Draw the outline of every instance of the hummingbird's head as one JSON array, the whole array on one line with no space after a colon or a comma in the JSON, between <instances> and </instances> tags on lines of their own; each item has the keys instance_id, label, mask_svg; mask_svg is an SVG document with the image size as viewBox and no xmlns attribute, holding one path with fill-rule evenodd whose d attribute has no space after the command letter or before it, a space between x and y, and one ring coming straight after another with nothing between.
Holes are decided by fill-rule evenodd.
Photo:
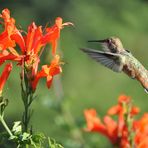
<instances>
[{"instance_id":1,"label":"hummingbird's head","mask_svg":"<svg viewBox=\"0 0 148 148\"><path fill-rule=\"evenodd\" d=\"M116 37L109 37L111 38L107 39L107 45L109 49L114 50L118 50L116 51L121 50L123 49L123 46L120 39Z\"/></svg>"},{"instance_id":2,"label":"hummingbird's head","mask_svg":"<svg viewBox=\"0 0 148 148\"><path fill-rule=\"evenodd\" d=\"M102 44L104 48L104 50L109 51L115 53L117 53L124 50L123 46L120 39L116 37L111 37L106 39L100 40L92 40L88 42L98 42Z\"/></svg>"}]
</instances>

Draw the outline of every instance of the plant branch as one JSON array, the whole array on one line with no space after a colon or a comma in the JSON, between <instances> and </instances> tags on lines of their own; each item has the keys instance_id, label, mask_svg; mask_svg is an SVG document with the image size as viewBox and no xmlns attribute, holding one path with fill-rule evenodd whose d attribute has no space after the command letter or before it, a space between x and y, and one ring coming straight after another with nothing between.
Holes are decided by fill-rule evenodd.
<instances>
[{"instance_id":1,"label":"plant branch","mask_svg":"<svg viewBox=\"0 0 148 148\"><path fill-rule=\"evenodd\" d=\"M25 132L28 132L28 127L31 115L30 111L30 107L34 97L33 98L33 93L31 89L30 88L29 80L27 76L27 72L25 71L24 70L24 75L22 76L25 76L21 78L21 87L22 93L21 91L22 97L22 99L24 107L24 111L22 119L23 127Z\"/></svg>"},{"instance_id":2,"label":"plant branch","mask_svg":"<svg viewBox=\"0 0 148 148\"><path fill-rule=\"evenodd\" d=\"M4 119L3 120L3 116L0 115L0 120L2 124L10 136L10 137L13 136L12 132L11 131L7 125Z\"/></svg>"}]
</instances>

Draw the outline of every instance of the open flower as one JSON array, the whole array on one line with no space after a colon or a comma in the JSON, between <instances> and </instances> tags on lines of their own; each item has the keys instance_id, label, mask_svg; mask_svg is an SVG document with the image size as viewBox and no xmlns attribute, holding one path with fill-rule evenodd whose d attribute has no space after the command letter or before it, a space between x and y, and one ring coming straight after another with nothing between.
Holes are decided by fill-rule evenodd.
<instances>
[{"instance_id":1,"label":"open flower","mask_svg":"<svg viewBox=\"0 0 148 148\"><path fill-rule=\"evenodd\" d=\"M136 133L135 136L134 141L135 139L135 145L139 148L147 148L148 146L148 113L145 113L140 120L134 122L134 126L135 132Z\"/></svg>"},{"instance_id":2,"label":"open flower","mask_svg":"<svg viewBox=\"0 0 148 148\"><path fill-rule=\"evenodd\" d=\"M3 50L8 48L9 47L14 47L15 45L15 40L14 42L11 38L11 35L16 31L15 24L15 20L12 18L10 18L10 11L8 9L4 9L2 12L1 16L0 14L0 19L1 17L4 21L4 25L5 29L0 35L0 50Z\"/></svg>"},{"instance_id":3,"label":"open flower","mask_svg":"<svg viewBox=\"0 0 148 148\"><path fill-rule=\"evenodd\" d=\"M4 9L2 12L2 14L0 14L0 18L3 19L4 29L4 30L0 35L0 65L6 61L7 60L14 60L18 61L20 60L20 56L19 55L14 48L16 45L16 40L15 42L16 37L18 39L22 38L22 36L19 30L16 28L15 23L15 19L10 17L10 11L8 9Z\"/></svg>"},{"instance_id":4,"label":"open flower","mask_svg":"<svg viewBox=\"0 0 148 148\"><path fill-rule=\"evenodd\" d=\"M116 142L118 137L117 136L117 124L111 117L107 116L104 117L104 123L102 122L101 121L99 117L97 117L97 114L95 109L87 109L89 110L85 110L84 113L87 124L87 128L85 130L87 131L98 132L109 138L112 143L115 144Z\"/></svg>"},{"instance_id":5,"label":"open flower","mask_svg":"<svg viewBox=\"0 0 148 148\"><path fill-rule=\"evenodd\" d=\"M103 118L103 122L99 117L98 118L95 109L89 109L84 111L84 115L86 120L87 126L86 131L95 132L97 132L107 137L111 142L114 146L117 146L121 148L128 148L132 147L143 148L147 148L148 146L148 114L144 114L144 116L139 120L134 120L133 116L139 113L139 108L132 105L132 103L130 97L125 95L121 95L118 100L118 104L114 106L109 109L107 115ZM113 114L117 116L117 121L112 118Z\"/></svg>"},{"instance_id":6,"label":"open flower","mask_svg":"<svg viewBox=\"0 0 148 148\"><path fill-rule=\"evenodd\" d=\"M112 107L108 110L108 114L111 115L118 115L118 135L120 136L122 133L123 127L124 129L125 121L125 115L128 114L129 109L130 109L130 116L131 116L135 115L139 113L139 108L134 106L131 107L133 108L128 108L131 106L131 101L129 96L124 95L120 95L118 99L118 105L116 105Z\"/></svg>"},{"instance_id":7,"label":"open flower","mask_svg":"<svg viewBox=\"0 0 148 148\"><path fill-rule=\"evenodd\" d=\"M40 61L38 59L38 57L41 51L42 47L44 47L49 43L53 44L52 45L52 52L54 56L56 52L57 42L58 38L59 40L60 34L60 30L66 25L72 25L72 23L68 22L62 24L62 18L58 17L55 21L55 25L52 26L47 28L45 32L42 31L42 26L36 26L36 25L34 22L28 27L28 31L27 35L21 37L17 36L13 36L13 38L18 45L20 46L22 53L23 56L24 54L24 59L22 60L26 61L27 64L30 68L30 64L32 66L36 61Z\"/></svg>"},{"instance_id":8,"label":"open flower","mask_svg":"<svg viewBox=\"0 0 148 148\"><path fill-rule=\"evenodd\" d=\"M3 21L4 25L4 30L0 35L0 50L4 50L9 48L10 46L11 48L16 46L15 41L19 39L22 40L23 37L22 36L20 32L15 25L15 19L10 17L10 11L8 9L4 9L2 12L2 14L0 14L0 18L2 18L4 22ZM23 48L25 47L20 47Z\"/></svg>"},{"instance_id":9,"label":"open flower","mask_svg":"<svg viewBox=\"0 0 148 148\"><path fill-rule=\"evenodd\" d=\"M64 23L62 22L62 18L58 17L56 18L54 26L48 27L43 32L42 27L43 26L37 26L34 22L29 25L27 33L23 34L22 33L15 25L15 19L10 17L10 11L7 9L3 9L2 14L1 13L0 18L3 19L4 26L4 30L0 35L0 65L4 63L5 61L10 60L17 61L18 65L22 66L23 67L25 71L25 75L26 75L29 82L29 87L33 88L34 92L40 78L45 77L47 78L47 86L49 89L54 75L58 74L62 71L60 66L59 65L59 61L60 57L56 55L56 53L57 43L60 36L60 31L64 26L69 25L73 25L72 23L68 22ZM42 66L42 70L38 72L38 66L40 61L40 57L45 47L49 42L52 46L52 54L54 59L52 60L51 64ZM18 53L15 49L16 43L20 48L21 49ZM22 79L24 76L24 72L22 72Z\"/></svg>"},{"instance_id":10,"label":"open flower","mask_svg":"<svg viewBox=\"0 0 148 148\"><path fill-rule=\"evenodd\" d=\"M27 61L27 65L33 65L34 62L39 61L36 57L40 55L39 54L41 50L42 47L49 43L53 44L52 45L52 52L54 56L56 52L57 42L60 36L60 31L64 26L69 25L74 25L70 22L62 23L62 18L58 17L56 18L55 23L53 26L46 28L46 30L44 33L42 30L42 26L35 26L37 25L33 22L30 26L29 24L27 35L22 35L20 30L15 26L15 19L10 17L10 12L8 9L4 9L2 12L2 14L0 16L3 20L4 25L5 29L4 30L0 35L0 59L1 63L5 60L18 60L19 55L21 56L21 60L23 61ZM21 50L21 53L18 54L16 50L13 48L17 45L15 44L18 44ZM8 49L7 54L8 55L3 54L2 51ZM14 57L16 56L17 58Z\"/></svg>"},{"instance_id":11,"label":"open flower","mask_svg":"<svg viewBox=\"0 0 148 148\"><path fill-rule=\"evenodd\" d=\"M46 82L48 88L50 88L52 81L54 76L62 72L62 68L60 66L60 57L57 55L56 55L53 60L52 60L50 65L44 65L42 66L42 70L38 72L34 79L32 83L32 87L34 91L35 90L37 85L40 78L45 77L46 77L47 81L46 79L47 84Z\"/></svg>"},{"instance_id":12,"label":"open flower","mask_svg":"<svg viewBox=\"0 0 148 148\"><path fill-rule=\"evenodd\" d=\"M6 65L0 77L0 97L2 95L2 91L5 84L7 80L12 69L12 64L10 63Z\"/></svg>"},{"instance_id":13,"label":"open flower","mask_svg":"<svg viewBox=\"0 0 148 148\"><path fill-rule=\"evenodd\" d=\"M62 21L63 21L61 17L57 17L55 21L55 25L54 25L51 27L46 28L46 34L45 34L43 39L42 42L44 43L48 42L52 44L52 54L55 55L57 46L57 42L60 36L60 30L65 26L69 25L73 25L74 24L70 22L62 23Z\"/></svg>"}]
</instances>

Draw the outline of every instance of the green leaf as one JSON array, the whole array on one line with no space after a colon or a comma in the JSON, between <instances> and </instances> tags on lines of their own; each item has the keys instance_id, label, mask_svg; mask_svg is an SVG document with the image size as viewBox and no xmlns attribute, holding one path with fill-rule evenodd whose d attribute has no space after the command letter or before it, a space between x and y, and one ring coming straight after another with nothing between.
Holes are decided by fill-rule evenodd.
<instances>
[{"instance_id":1,"label":"green leaf","mask_svg":"<svg viewBox=\"0 0 148 148\"><path fill-rule=\"evenodd\" d=\"M12 133L13 131L15 135L20 134L22 131L22 126L20 124L22 123L19 121L15 122L14 121L14 125L12 129Z\"/></svg>"},{"instance_id":2,"label":"green leaf","mask_svg":"<svg viewBox=\"0 0 148 148\"><path fill-rule=\"evenodd\" d=\"M48 136L48 140L49 148L64 148L64 147L56 142L55 139L49 138Z\"/></svg>"},{"instance_id":3,"label":"green leaf","mask_svg":"<svg viewBox=\"0 0 148 148\"><path fill-rule=\"evenodd\" d=\"M39 143L43 142L44 139L45 141L46 137L45 138L44 134L40 133L38 134L32 135L32 139L35 143Z\"/></svg>"},{"instance_id":4,"label":"green leaf","mask_svg":"<svg viewBox=\"0 0 148 148\"><path fill-rule=\"evenodd\" d=\"M31 137L32 136L28 133L24 132L22 136L22 141L26 141L30 139Z\"/></svg>"}]
</instances>

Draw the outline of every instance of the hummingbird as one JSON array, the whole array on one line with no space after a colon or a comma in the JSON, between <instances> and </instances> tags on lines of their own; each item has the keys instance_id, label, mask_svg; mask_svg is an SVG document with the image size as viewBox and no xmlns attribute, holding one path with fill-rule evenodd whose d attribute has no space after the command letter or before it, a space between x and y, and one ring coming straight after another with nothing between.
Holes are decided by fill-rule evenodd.
<instances>
[{"instance_id":1,"label":"hummingbird","mask_svg":"<svg viewBox=\"0 0 148 148\"><path fill-rule=\"evenodd\" d=\"M117 73L123 72L129 76L130 78L138 80L141 84L147 93L148 93L148 70L134 57L130 51L124 48L122 43L120 39L117 37L111 37L106 39L100 40L91 40L87 42L97 42L101 44L103 48L103 51L87 48L81 48L82 51L86 53L93 59L115 72L119 72Z\"/></svg>"}]
</instances>

